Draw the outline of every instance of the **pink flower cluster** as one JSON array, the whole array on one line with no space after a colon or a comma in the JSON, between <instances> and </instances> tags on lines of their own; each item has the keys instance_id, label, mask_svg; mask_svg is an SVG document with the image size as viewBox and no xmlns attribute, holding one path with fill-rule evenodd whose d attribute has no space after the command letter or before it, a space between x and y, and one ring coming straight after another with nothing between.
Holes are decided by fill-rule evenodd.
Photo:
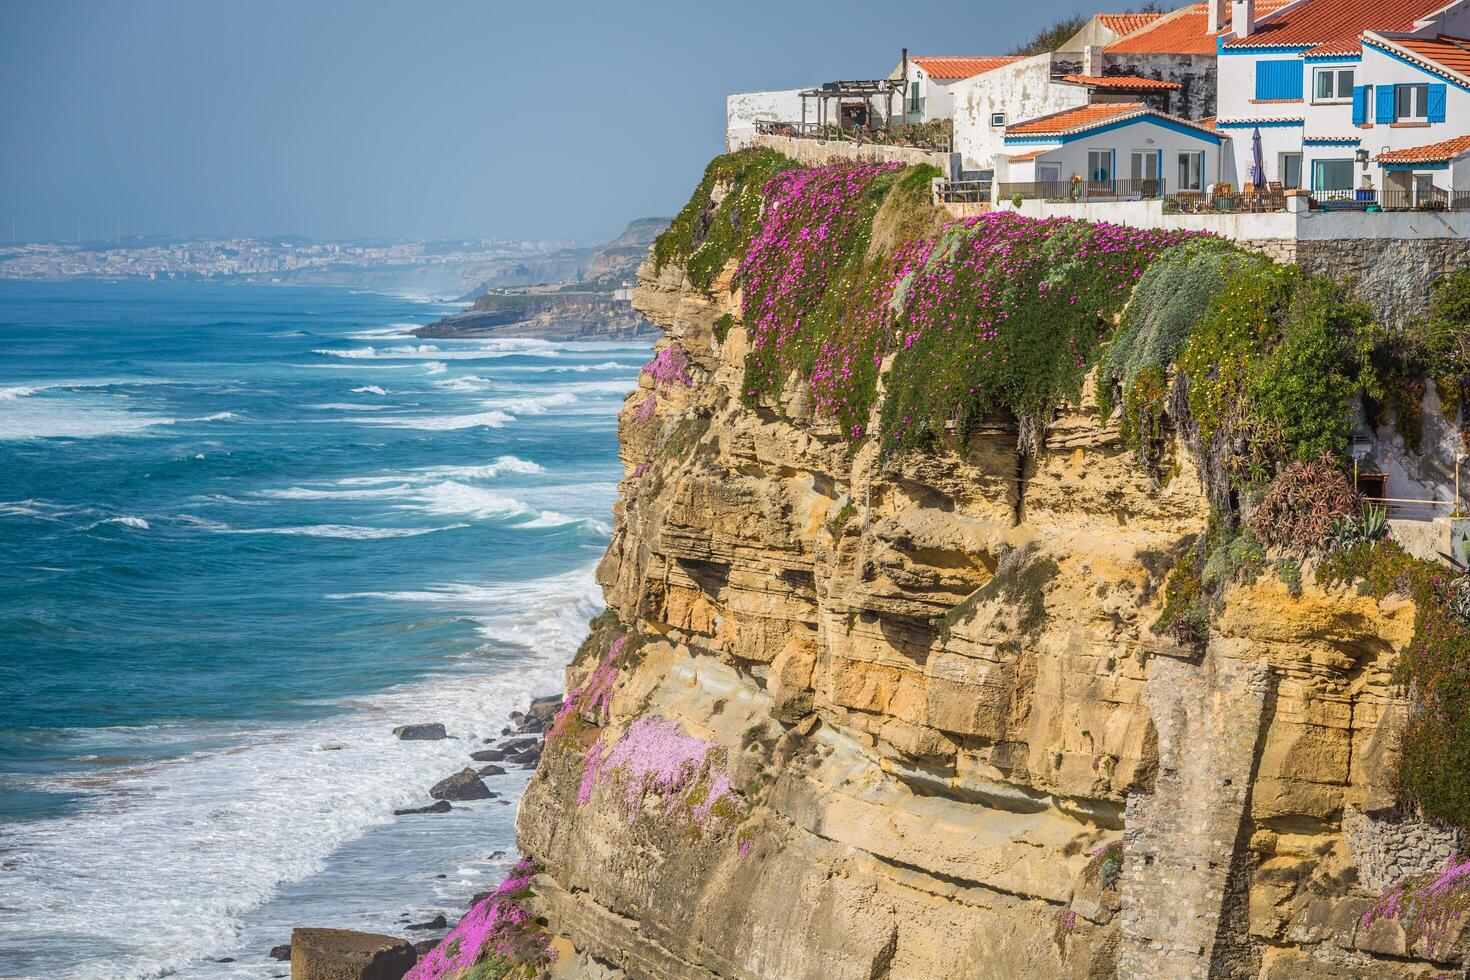
<instances>
[{"instance_id":1,"label":"pink flower cluster","mask_svg":"<svg viewBox=\"0 0 1470 980\"><path fill-rule=\"evenodd\" d=\"M635 423L642 425L652 421L657 411L657 399L655 394L650 393L634 407L632 417Z\"/></svg>"},{"instance_id":2,"label":"pink flower cluster","mask_svg":"<svg viewBox=\"0 0 1470 980\"><path fill-rule=\"evenodd\" d=\"M1377 902L1362 918L1362 927L1367 930L1377 919L1397 919L1403 922L1409 943L1423 940L1426 953L1433 955L1436 944L1448 938L1451 924L1470 912L1470 859L1458 863L1452 858L1440 873L1413 876L1387 889Z\"/></svg>"},{"instance_id":3,"label":"pink flower cluster","mask_svg":"<svg viewBox=\"0 0 1470 980\"><path fill-rule=\"evenodd\" d=\"M547 733L546 742L553 743L564 734L573 717L579 715L592 715L599 723L605 720L610 706L613 690L627 641L626 634L616 638L587 681L583 684L567 692Z\"/></svg>"},{"instance_id":4,"label":"pink flower cluster","mask_svg":"<svg viewBox=\"0 0 1470 980\"><path fill-rule=\"evenodd\" d=\"M431 952L418 962L405 976L404 980L460 980L482 957L501 956L519 965L534 967L548 966L555 959L555 951L549 948L549 938L544 931L536 927L529 913L520 904L530 893L529 881L534 868L529 860L522 860L494 892L474 906Z\"/></svg>"},{"instance_id":5,"label":"pink flower cluster","mask_svg":"<svg viewBox=\"0 0 1470 980\"><path fill-rule=\"evenodd\" d=\"M686 387L692 386L692 377L689 371L689 362L684 348L677 342L673 342L657 352L653 359L646 363L642 370L650 375L655 381L655 387L669 388L677 384Z\"/></svg>"},{"instance_id":6,"label":"pink flower cluster","mask_svg":"<svg viewBox=\"0 0 1470 980\"><path fill-rule=\"evenodd\" d=\"M579 804L586 805L597 785L615 784L622 790L622 802L631 824L642 810L646 794L652 792L666 800L665 816L687 807L690 818L701 825L707 820L714 805L722 799L738 800L726 772L716 757L711 743L682 733L677 723L655 716L645 716L634 721L620 741L603 758L604 746L600 738L588 751L578 797Z\"/></svg>"}]
</instances>

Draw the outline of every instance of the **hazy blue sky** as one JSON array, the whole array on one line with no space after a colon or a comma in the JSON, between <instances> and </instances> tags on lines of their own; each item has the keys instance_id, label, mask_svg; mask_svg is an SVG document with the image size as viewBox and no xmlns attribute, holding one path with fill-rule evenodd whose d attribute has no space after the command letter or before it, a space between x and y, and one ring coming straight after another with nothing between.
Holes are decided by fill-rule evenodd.
<instances>
[{"instance_id":1,"label":"hazy blue sky","mask_svg":"<svg viewBox=\"0 0 1470 980\"><path fill-rule=\"evenodd\" d=\"M607 238L634 216L671 213L684 201L708 158L721 150L725 93L885 74L905 44L916 54L1001 54L1057 14L1096 9L1084 0L919 5L863 0L683 0L476 2L124 0L0 0L0 239L8 242L12 215L22 239L71 239L80 216L85 238L110 237L118 214L125 233L297 233L318 238L475 236Z\"/></svg>"}]
</instances>

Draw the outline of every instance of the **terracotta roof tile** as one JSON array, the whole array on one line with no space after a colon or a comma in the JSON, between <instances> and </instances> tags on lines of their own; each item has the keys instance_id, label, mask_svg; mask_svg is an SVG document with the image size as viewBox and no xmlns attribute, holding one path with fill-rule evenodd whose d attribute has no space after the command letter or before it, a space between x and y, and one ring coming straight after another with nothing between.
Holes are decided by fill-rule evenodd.
<instances>
[{"instance_id":1,"label":"terracotta roof tile","mask_svg":"<svg viewBox=\"0 0 1470 980\"><path fill-rule=\"evenodd\" d=\"M1015 163L1029 162L1034 160L1045 153L1050 152L1057 148L1053 147L1036 150L1021 154L1007 156L1008 162Z\"/></svg>"},{"instance_id":2,"label":"terracotta roof tile","mask_svg":"<svg viewBox=\"0 0 1470 980\"><path fill-rule=\"evenodd\" d=\"M1216 52L1216 37L1208 32L1208 8L1206 3L1195 3L1158 19L1151 24L1108 47L1106 51L1110 53L1193 54L1210 55ZM1257 0L1257 18L1276 11L1290 0ZM1230 20L1229 8L1227 4L1226 25Z\"/></svg>"},{"instance_id":3,"label":"terracotta roof tile","mask_svg":"<svg viewBox=\"0 0 1470 980\"><path fill-rule=\"evenodd\" d=\"M1408 164L1445 162L1470 151L1470 136L1461 136L1452 139L1420 147L1395 150L1380 154L1374 159L1378 162Z\"/></svg>"},{"instance_id":4,"label":"terracotta roof tile","mask_svg":"<svg viewBox=\"0 0 1470 980\"><path fill-rule=\"evenodd\" d=\"M1126 13L1122 14L1096 14L1097 21L1104 27L1121 36L1125 36L1139 30L1153 22L1163 15L1159 13Z\"/></svg>"},{"instance_id":5,"label":"terracotta roof tile","mask_svg":"<svg viewBox=\"0 0 1470 980\"><path fill-rule=\"evenodd\" d=\"M1104 76L1068 75L1063 77L1063 81L1104 89L1139 90L1176 90L1182 87L1179 83L1130 75Z\"/></svg>"},{"instance_id":6,"label":"terracotta roof tile","mask_svg":"<svg viewBox=\"0 0 1470 980\"><path fill-rule=\"evenodd\" d=\"M1178 123L1213 134L1213 127L1160 112L1142 103L1094 103L1007 126L1004 136L1058 136L1088 130L1107 123L1134 118L1153 117Z\"/></svg>"},{"instance_id":7,"label":"terracotta roof tile","mask_svg":"<svg viewBox=\"0 0 1470 980\"><path fill-rule=\"evenodd\" d=\"M1302 0L1268 16L1260 16L1253 32L1246 38L1233 38L1225 43L1225 48L1252 47L1309 46L1309 55L1357 54L1361 47L1359 41L1364 31L1408 31L1416 21L1446 5L1446 0Z\"/></svg>"},{"instance_id":8,"label":"terracotta roof tile","mask_svg":"<svg viewBox=\"0 0 1470 980\"><path fill-rule=\"evenodd\" d=\"M1400 38L1386 38L1390 43L1410 52L1419 58L1462 76L1470 77L1470 39L1455 38L1441 35L1433 39L1404 37Z\"/></svg>"},{"instance_id":9,"label":"terracotta roof tile","mask_svg":"<svg viewBox=\"0 0 1470 980\"><path fill-rule=\"evenodd\" d=\"M920 66L932 78L938 80L957 80L972 77L1021 60L1021 56L944 57L931 56L910 57L910 61Z\"/></svg>"}]
</instances>

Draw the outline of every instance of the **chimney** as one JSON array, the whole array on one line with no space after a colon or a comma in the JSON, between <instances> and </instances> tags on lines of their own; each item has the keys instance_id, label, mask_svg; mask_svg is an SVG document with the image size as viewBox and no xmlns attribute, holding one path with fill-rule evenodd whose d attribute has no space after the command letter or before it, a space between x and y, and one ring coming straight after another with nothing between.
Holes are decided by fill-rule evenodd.
<instances>
[{"instance_id":1,"label":"chimney","mask_svg":"<svg viewBox=\"0 0 1470 980\"><path fill-rule=\"evenodd\" d=\"M1254 32L1255 22L1255 0L1233 0L1232 9L1232 31L1236 38L1247 38Z\"/></svg>"},{"instance_id":2,"label":"chimney","mask_svg":"<svg viewBox=\"0 0 1470 980\"><path fill-rule=\"evenodd\" d=\"M1095 45L1086 45L1084 51L1082 74L1088 76L1097 77L1103 75L1103 51L1101 46Z\"/></svg>"},{"instance_id":3,"label":"chimney","mask_svg":"<svg viewBox=\"0 0 1470 980\"><path fill-rule=\"evenodd\" d=\"M1208 21L1207 32L1213 37L1226 27L1227 0L1207 0L1208 6Z\"/></svg>"}]
</instances>

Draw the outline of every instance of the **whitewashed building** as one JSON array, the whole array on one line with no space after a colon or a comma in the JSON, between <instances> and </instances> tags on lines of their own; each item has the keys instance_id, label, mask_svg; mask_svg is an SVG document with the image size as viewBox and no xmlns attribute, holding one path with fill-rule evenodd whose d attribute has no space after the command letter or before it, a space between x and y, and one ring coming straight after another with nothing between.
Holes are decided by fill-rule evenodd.
<instances>
[{"instance_id":1,"label":"whitewashed building","mask_svg":"<svg viewBox=\"0 0 1470 980\"><path fill-rule=\"evenodd\" d=\"M1025 189L1024 195L1055 199L1158 198L1167 189L1203 192L1223 163L1223 141L1210 123L1188 120L1162 112L1142 103L1095 103L1008 126L995 175L998 199L1008 196L1008 184L1018 194L1022 185L1041 185Z\"/></svg>"},{"instance_id":2,"label":"whitewashed building","mask_svg":"<svg viewBox=\"0 0 1470 980\"><path fill-rule=\"evenodd\" d=\"M1000 167L999 158L1006 153L1006 129L1014 124L1097 103L1143 103L1161 111L1191 120L1215 115L1215 34L1208 30L1205 4L1197 3L1166 14L1097 14L1058 51L1024 58L959 83L952 90L955 148L967 173L982 179L987 172Z\"/></svg>"},{"instance_id":3,"label":"whitewashed building","mask_svg":"<svg viewBox=\"0 0 1470 980\"><path fill-rule=\"evenodd\" d=\"M1021 60L1019 56L914 56L906 57L889 76L904 79L903 120L910 123L920 123L953 118L954 90L960 83Z\"/></svg>"},{"instance_id":4,"label":"whitewashed building","mask_svg":"<svg viewBox=\"0 0 1470 980\"><path fill-rule=\"evenodd\" d=\"M1230 29L1219 40L1219 130L1233 137L1223 180L1239 186L1254 182L1255 132L1260 131L1261 179L1288 187L1306 187L1318 198L1407 207L1469 191L1470 100L1470 0L1301 0L1264 10L1255 0L1232 0ZM1210 0L1212 7L1223 11L1227 0Z\"/></svg>"},{"instance_id":5,"label":"whitewashed building","mask_svg":"<svg viewBox=\"0 0 1470 980\"><path fill-rule=\"evenodd\" d=\"M800 119L803 109L802 89L782 90L734 94L727 96L726 149L731 152L751 145L762 123L790 123Z\"/></svg>"}]
</instances>

